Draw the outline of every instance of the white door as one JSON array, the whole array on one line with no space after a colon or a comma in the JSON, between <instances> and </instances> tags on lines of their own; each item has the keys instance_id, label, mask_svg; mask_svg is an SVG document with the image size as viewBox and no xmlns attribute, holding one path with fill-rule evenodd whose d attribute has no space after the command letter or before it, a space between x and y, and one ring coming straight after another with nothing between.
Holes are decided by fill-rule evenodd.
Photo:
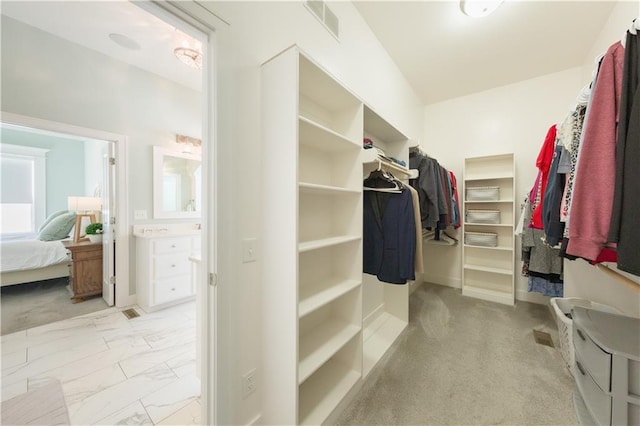
<instances>
[{"instance_id":1,"label":"white door","mask_svg":"<svg viewBox=\"0 0 640 426\"><path fill-rule=\"evenodd\" d=\"M103 274L102 297L109 306L113 306L115 303L115 220L114 212L116 211L115 200L116 200L115 193L116 188L115 181L115 144L112 142L107 142L103 149L103 172L102 211L103 233Z\"/></svg>"}]
</instances>

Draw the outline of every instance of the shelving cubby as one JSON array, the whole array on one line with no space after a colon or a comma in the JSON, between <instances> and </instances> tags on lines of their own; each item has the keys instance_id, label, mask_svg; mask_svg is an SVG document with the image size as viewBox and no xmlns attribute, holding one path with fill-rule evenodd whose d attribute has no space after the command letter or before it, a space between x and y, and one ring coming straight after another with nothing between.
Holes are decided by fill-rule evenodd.
<instances>
[{"instance_id":1,"label":"shelving cubby","mask_svg":"<svg viewBox=\"0 0 640 426\"><path fill-rule=\"evenodd\" d=\"M471 245L466 242L463 244L462 291L464 295L511 305L515 304L515 265L514 224L516 220L515 209L515 164L513 154L505 154L483 157L466 158L464 165L463 190L463 210L466 218L463 227L463 233L472 232L496 234L496 246ZM465 213L469 210L497 210L501 214L499 223L472 223ZM500 195L494 200L468 200L468 191L497 186Z\"/></svg>"},{"instance_id":2,"label":"shelving cubby","mask_svg":"<svg viewBox=\"0 0 640 426\"><path fill-rule=\"evenodd\" d=\"M408 324L409 282L405 285L396 285L381 282L374 276L363 273L363 377L367 376L376 364ZM382 149L387 156L403 160L408 164L408 155L409 141L407 137L370 108L365 105L364 112L364 137L372 140L374 146ZM377 163L364 163L363 168L363 178L377 168ZM403 179L406 177L395 174L397 178Z\"/></svg>"}]
</instances>

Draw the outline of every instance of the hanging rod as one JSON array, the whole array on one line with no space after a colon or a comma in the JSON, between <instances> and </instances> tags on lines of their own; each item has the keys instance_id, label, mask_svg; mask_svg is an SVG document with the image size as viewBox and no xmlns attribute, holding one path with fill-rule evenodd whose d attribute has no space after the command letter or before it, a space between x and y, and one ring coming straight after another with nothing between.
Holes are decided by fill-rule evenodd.
<instances>
[{"instance_id":1,"label":"hanging rod","mask_svg":"<svg viewBox=\"0 0 640 426\"><path fill-rule=\"evenodd\" d=\"M384 169L401 174L409 178L413 179L417 178L419 174L417 169L409 169L401 166L393 162L380 157L375 153L373 149L369 150L365 150L366 157L362 163L369 164L377 164L377 169Z\"/></svg>"},{"instance_id":2,"label":"hanging rod","mask_svg":"<svg viewBox=\"0 0 640 426\"><path fill-rule=\"evenodd\" d=\"M600 263L595 265L599 270L608 275L612 278L623 283L628 286L636 292L640 292L640 283L636 282L622 274L612 269L604 264Z\"/></svg>"}]
</instances>

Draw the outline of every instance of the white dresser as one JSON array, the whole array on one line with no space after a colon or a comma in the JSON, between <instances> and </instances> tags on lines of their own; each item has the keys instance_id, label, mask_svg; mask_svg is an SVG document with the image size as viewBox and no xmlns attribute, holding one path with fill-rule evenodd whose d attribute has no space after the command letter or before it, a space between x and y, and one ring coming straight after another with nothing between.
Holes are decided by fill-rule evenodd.
<instances>
[{"instance_id":1,"label":"white dresser","mask_svg":"<svg viewBox=\"0 0 640 426\"><path fill-rule=\"evenodd\" d=\"M139 306L148 312L156 310L195 298L195 289L192 264L189 258L193 254L200 251L200 238L199 231L170 231L165 228L147 228L133 232L136 237L136 274L137 302Z\"/></svg>"},{"instance_id":2,"label":"white dresser","mask_svg":"<svg viewBox=\"0 0 640 426\"><path fill-rule=\"evenodd\" d=\"M576 390L574 394L574 403L578 419L582 425L640 425L640 319L618 315L577 307L572 310L573 316L573 341L575 349L575 370Z\"/></svg>"}]
</instances>

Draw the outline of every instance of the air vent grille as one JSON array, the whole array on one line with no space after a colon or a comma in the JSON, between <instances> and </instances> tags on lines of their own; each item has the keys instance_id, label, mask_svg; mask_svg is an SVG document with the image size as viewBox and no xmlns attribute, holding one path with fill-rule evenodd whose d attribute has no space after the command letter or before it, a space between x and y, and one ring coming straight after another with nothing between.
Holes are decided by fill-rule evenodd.
<instances>
[{"instance_id":1,"label":"air vent grille","mask_svg":"<svg viewBox=\"0 0 640 426\"><path fill-rule=\"evenodd\" d=\"M305 0L305 5L310 12L314 15L335 38L339 40L339 19L335 13L328 7L324 1L320 0Z\"/></svg>"}]
</instances>

